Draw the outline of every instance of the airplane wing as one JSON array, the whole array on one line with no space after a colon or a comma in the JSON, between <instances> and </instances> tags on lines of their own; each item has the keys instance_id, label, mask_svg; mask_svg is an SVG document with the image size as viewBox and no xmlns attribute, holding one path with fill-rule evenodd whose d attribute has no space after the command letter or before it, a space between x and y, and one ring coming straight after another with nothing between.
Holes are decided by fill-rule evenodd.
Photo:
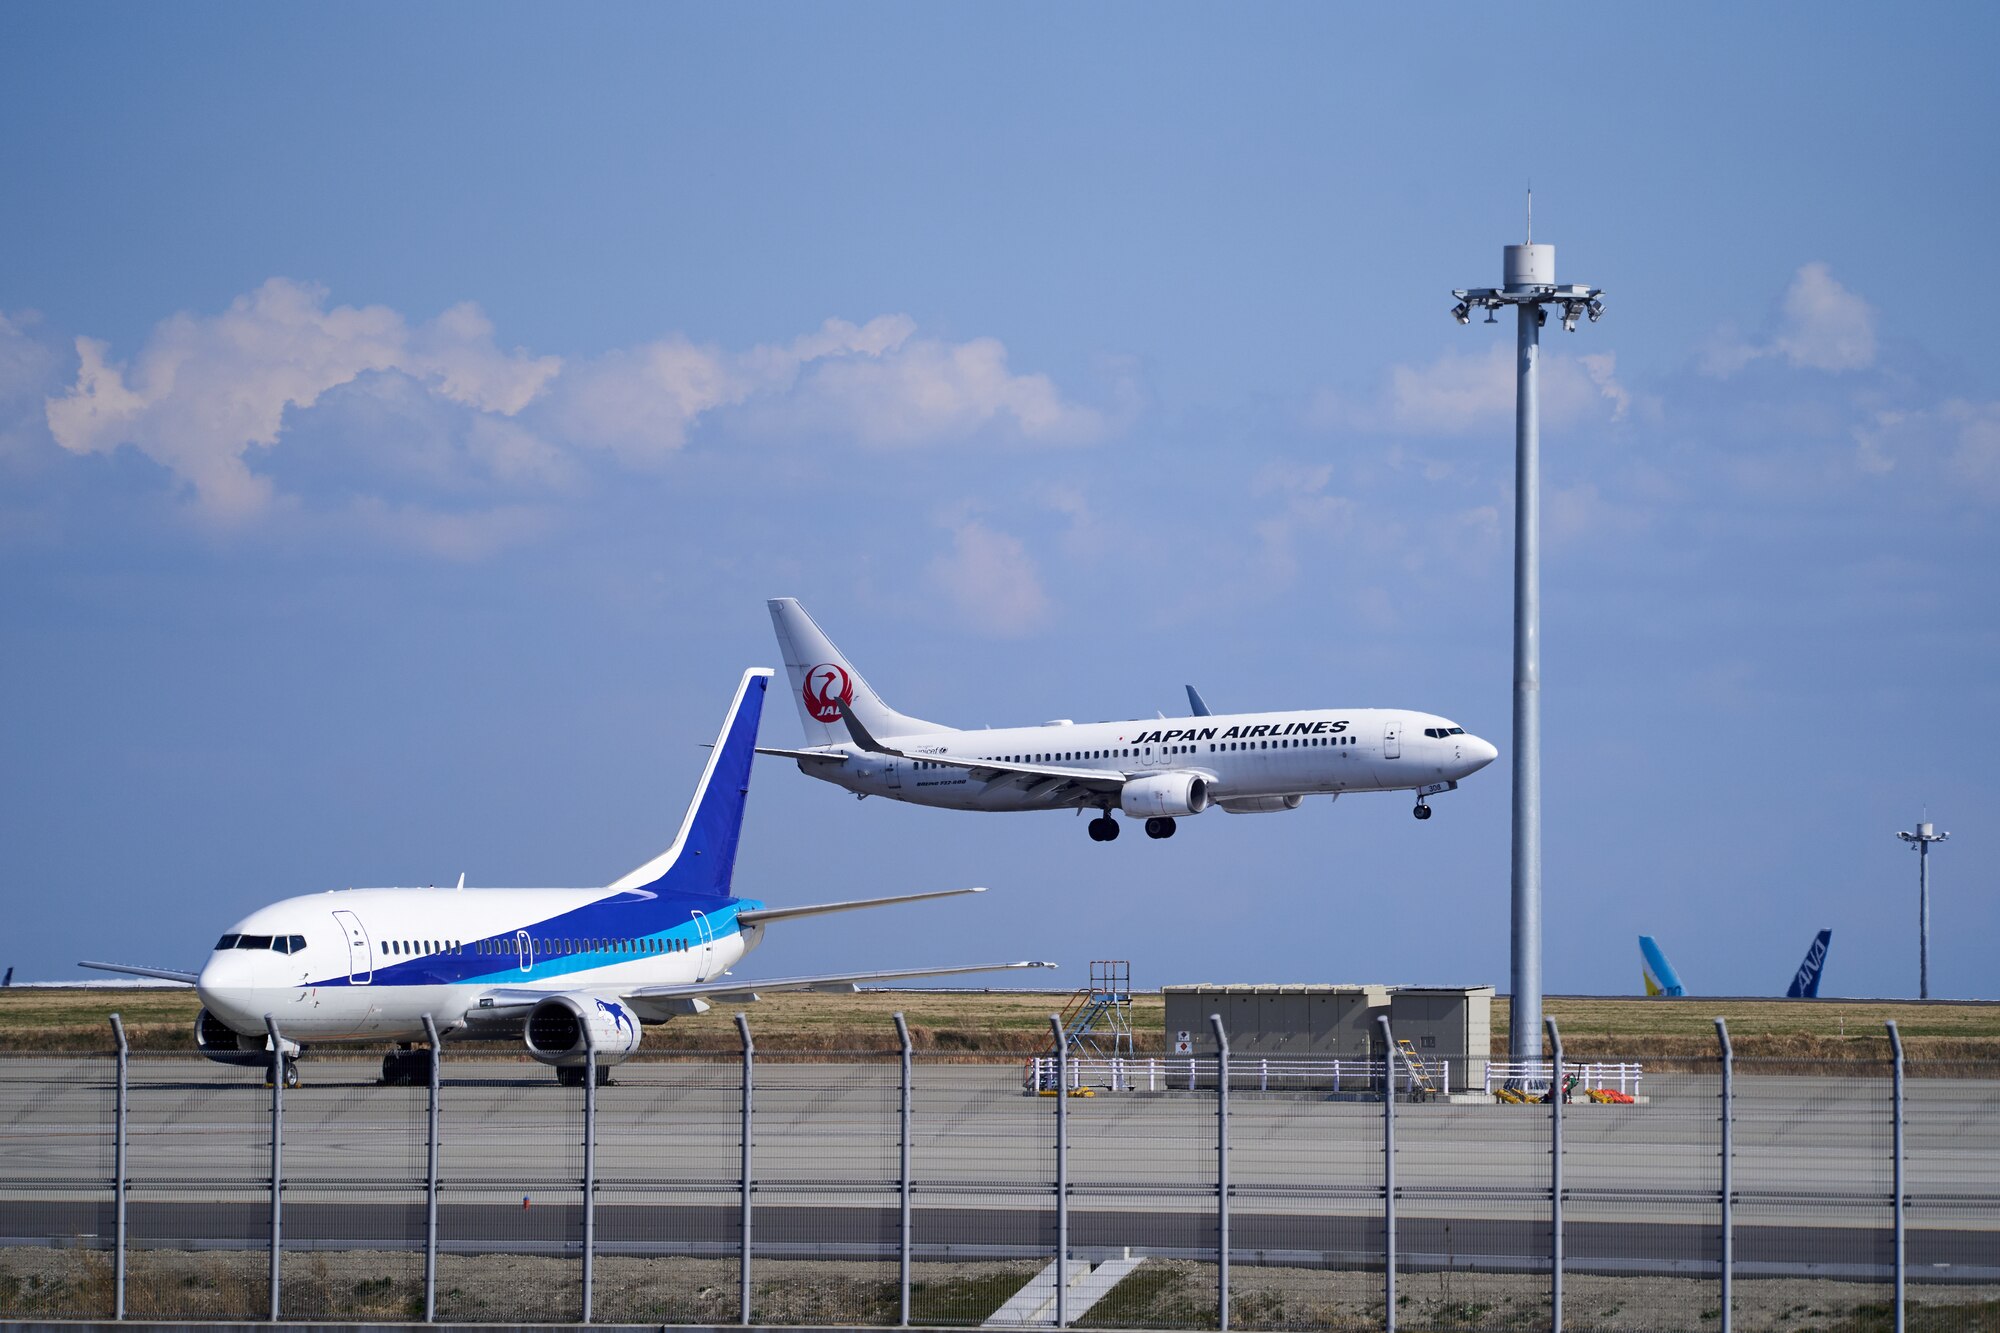
<instances>
[{"instance_id":1,"label":"airplane wing","mask_svg":"<svg viewBox=\"0 0 2000 1333\"><path fill-rule=\"evenodd\" d=\"M872 753L968 770L972 775L990 783L1012 776L1050 784L1041 794L1052 799L1067 788L1114 797L1121 791L1129 776L1123 773L1040 764L1010 763L987 759L965 759L936 754L919 754L890 747L877 739L850 711L842 709L841 716L856 744Z\"/></svg>"},{"instance_id":2,"label":"airplane wing","mask_svg":"<svg viewBox=\"0 0 2000 1333\"><path fill-rule=\"evenodd\" d=\"M805 761L815 761L829 763L845 763L850 757L847 753L810 750L799 750L758 746L754 751L759 754Z\"/></svg>"},{"instance_id":3,"label":"airplane wing","mask_svg":"<svg viewBox=\"0 0 2000 1333\"><path fill-rule=\"evenodd\" d=\"M200 978L197 973L176 970L88 961L80 961L77 966L120 974L167 980L194 986Z\"/></svg>"},{"instance_id":4,"label":"airplane wing","mask_svg":"<svg viewBox=\"0 0 2000 1333\"><path fill-rule=\"evenodd\" d=\"M1005 970L1055 968L1052 962L1022 961L994 964L935 967L874 972L833 974L754 981L721 979L698 983L640 987L624 992L623 998L633 1001L653 1001L678 999L753 1000L760 994L793 991L851 991L866 983Z\"/></svg>"},{"instance_id":5,"label":"airplane wing","mask_svg":"<svg viewBox=\"0 0 2000 1333\"><path fill-rule=\"evenodd\" d=\"M597 987L561 988L497 987L482 993L466 1015L468 1022L475 1025L524 1019L533 1007L554 995L578 993L617 994L619 998L641 1010L690 1013L707 1007L705 1001L753 1002L763 993L807 991L851 992L864 983L892 981L1005 970L1055 968L1053 962L1023 961L1005 963L830 974L755 981L727 978L689 984L644 986L628 989Z\"/></svg>"},{"instance_id":6,"label":"airplane wing","mask_svg":"<svg viewBox=\"0 0 2000 1333\"><path fill-rule=\"evenodd\" d=\"M756 909L739 911L736 916L738 922L746 926L782 919L835 913L903 903L985 892L985 887L965 888L863 900L853 900L828 904Z\"/></svg>"}]
</instances>

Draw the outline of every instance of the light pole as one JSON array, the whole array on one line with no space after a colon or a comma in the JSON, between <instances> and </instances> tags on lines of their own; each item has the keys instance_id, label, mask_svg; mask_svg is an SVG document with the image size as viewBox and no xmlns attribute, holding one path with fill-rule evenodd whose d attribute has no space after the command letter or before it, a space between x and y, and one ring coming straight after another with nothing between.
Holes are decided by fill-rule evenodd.
<instances>
[{"instance_id":1,"label":"light pole","mask_svg":"<svg viewBox=\"0 0 2000 1333\"><path fill-rule=\"evenodd\" d=\"M1934 832L1934 824L1921 821L1914 832L1904 831L1897 833L1898 838L1910 844L1919 855L1920 869L1919 921L1920 941L1920 999L1929 999L1928 976L1928 852L1931 844L1949 839L1949 833Z\"/></svg>"},{"instance_id":2,"label":"light pole","mask_svg":"<svg viewBox=\"0 0 2000 1333\"><path fill-rule=\"evenodd\" d=\"M1461 325L1469 322L1473 309L1485 309L1488 323L1498 322L1494 312L1511 304L1517 311L1516 501L1514 586L1513 773L1511 886L1510 1057L1516 1062L1540 1059L1542 1041L1539 573L1539 496L1540 480L1538 386L1539 333L1550 305L1560 305L1563 327L1573 332L1580 316L1595 321L1602 315L1601 290L1580 285L1556 286L1553 245L1532 243L1531 198L1528 239L1524 244L1504 247L1503 287L1453 290L1458 302L1452 313Z\"/></svg>"}]
</instances>

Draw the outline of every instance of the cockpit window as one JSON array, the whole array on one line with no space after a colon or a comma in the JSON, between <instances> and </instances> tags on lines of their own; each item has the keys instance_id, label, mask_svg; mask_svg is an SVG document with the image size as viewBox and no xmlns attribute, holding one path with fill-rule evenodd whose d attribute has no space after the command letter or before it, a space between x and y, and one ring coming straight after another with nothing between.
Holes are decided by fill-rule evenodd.
<instances>
[{"instance_id":1,"label":"cockpit window","mask_svg":"<svg viewBox=\"0 0 2000 1333\"><path fill-rule=\"evenodd\" d=\"M1463 728L1455 726L1444 730L1444 735L1463 735L1465 733Z\"/></svg>"},{"instance_id":2,"label":"cockpit window","mask_svg":"<svg viewBox=\"0 0 2000 1333\"><path fill-rule=\"evenodd\" d=\"M235 948L240 937L234 933L222 935L214 948L218 951L227 950Z\"/></svg>"},{"instance_id":3,"label":"cockpit window","mask_svg":"<svg viewBox=\"0 0 2000 1333\"><path fill-rule=\"evenodd\" d=\"M243 934L238 937L235 948L246 950L269 950L272 945L272 937L268 935L257 935Z\"/></svg>"},{"instance_id":4,"label":"cockpit window","mask_svg":"<svg viewBox=\"0 0 2000 1333\"><path fill-rule=\"evenodd\" d=\"M305 947L305 937L302 935L274 936L272 946L274 951L287 954L301 953Z\"/></svg>"}]
</instances>

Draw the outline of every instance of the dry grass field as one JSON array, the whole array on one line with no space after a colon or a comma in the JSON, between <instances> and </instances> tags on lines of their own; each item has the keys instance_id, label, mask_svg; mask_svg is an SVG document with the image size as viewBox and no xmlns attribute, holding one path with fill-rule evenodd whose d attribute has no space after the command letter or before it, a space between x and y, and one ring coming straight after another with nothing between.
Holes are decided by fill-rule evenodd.
<instances>
[{"instance_id":1,"label":"dry grass field","mask_svg":"<svg viewBox=\"0 0 2000 1333\"><path fill-rule=\"evenodd\" d=\"M1913 1060L2000 1062L2000 1003L1971 1004L1828 1000L1809 1002L1728 998L1550 997L1544 1009L1559 1022L1573 1058L1701 1059L1714 1055L1713 1018L1726 1017L1740 1059L1881 1060L1889 1056L1883 1021L1896 1020ZM774 1055L894 1050L893 1013L904 1011L921 1050L969 1054L1021 1054L1046 1048L1049 1013L1062 1010L1070 995L1060 992L950 990L946 991L869 991L848 995L773 995L747 1008L760 1050ZM112 1045L106 1015L120 1012L136 1050L190 1050L197 1003L192 991L178 988L14 988L0 992L0 1051L108 1051ZM648 1033L649 1053L735 1051L734 1009L720 1008ZM1164 1042L1162 997L1141 993L1134 999L1133 1020L1140 1051L1160 1050ZM1507 1001L1499 999L1493 1009L1493 1050L1506 1051Z\"/></svg>"}]
</instances>

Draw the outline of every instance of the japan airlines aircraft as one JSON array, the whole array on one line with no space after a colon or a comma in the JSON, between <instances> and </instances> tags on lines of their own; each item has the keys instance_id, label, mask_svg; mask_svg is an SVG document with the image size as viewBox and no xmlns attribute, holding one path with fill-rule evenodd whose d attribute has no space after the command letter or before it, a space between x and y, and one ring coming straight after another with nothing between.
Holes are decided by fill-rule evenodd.
<instances>
[{"instance_id":1,"label":"japan airlines aircraft","mask_svg":"<svg viewBox=\"0 0 2000 1333\"><path fill-rule=\"evenodd\" d=\"M1081 724L1060 720L1032 727L965 731L903 715L888 707L793 598L768 602L808 742L805 749L762 748L759 752L795 759L801 771L856 793L951 809L1001 811L1096 808L1088 833L1098 842L1120 835L1112 810L1143 819L1150 838L1172 837L1177 820L1215 806L1234 814L1296 810L1306 795L1337 797L1346 791L1414 791L1416 818L1430 818L1427 798L1449 790L1496 758L1496 748L1443 717L1408 710L1330 709L1213 716L1190 686L1194 717Z\"/></svg>"},{"instance_id":2,"label":"japan airlines aircraft","mask_svg":"<svg viewBox=\"0 0 2000 1333\"><path fill-rule=\"evenodd\" d=\"M676 839L663 853L605 887L572 889L465 889L353 889L285 900L258 910L229 928L199 973L91 962L80 966L193 984L204 1004L195 1027L201 1053L223 1063L270 1066L274 1044L266 1019L275 1023L286 1083L298 1082L294 1059L305 1042L374 1039L403 1044L383 1060L384 1082L426 1080L429 1057L408 1045L424 1038L427 1015L444 1038L519 1040L565 1084L582 1084L588 1048L594 1044L600 1074L638 1051L641 1026L778 991L854 990L858 983L1052 965L1033 962L798 977L759 982L728 979L728 969L759 943L770 922L983 891L973 888L810 906L776 907L732 896L731 882L761 709L773 671L755 668L744 675Z\"/></svg>"}]
</instances>

